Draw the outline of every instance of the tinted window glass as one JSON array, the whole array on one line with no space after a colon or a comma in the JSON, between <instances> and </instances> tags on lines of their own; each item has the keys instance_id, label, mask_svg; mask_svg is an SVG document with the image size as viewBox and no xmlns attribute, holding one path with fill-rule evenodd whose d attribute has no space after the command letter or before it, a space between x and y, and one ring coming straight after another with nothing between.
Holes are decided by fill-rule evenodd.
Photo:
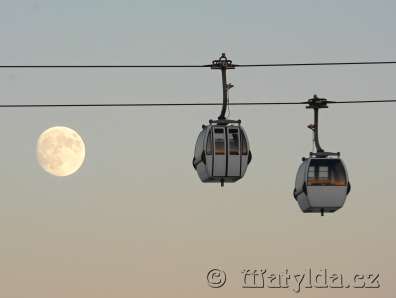
<instances>
[{"instance_id":1,"label":"tinted window glass","mask_svg":"<svg viewBox=\"0 0 396 298\"><path fill-rule=\"evenodd\" d=\"M229 142L229 154L232 155L239 155L239 134L237 129L230 129L229 132L228 136ZM231 131L234 131L232 134Z\"/></svg>"},{"instance_id":2,"label":"tinted window glass","mask_svg":"<svg viewBox=\"0 0 396 298\"><path fill-rule=\"evenodd\" d=\"M329 159L312 159L309 166L308 173L308 185L313 186L346 186L346 175L344 167L339 159L333 159L327 158Z\"/></svg>"},{"instance_id":3,"label":"tinted window glass","mask_svg":"<svg viewBox=\"0 0 396 298\"><path fill-rule=\"evenodd\" d=\"M218 155L224 155L225 153L225 143L223 138L216 138L215 141L215 154Z\"/></svg>"},{"instance_id":4,"label":"tinted window glass","mask_svg":"<svg viewBox=\"0 0 396 298\"><path fill-rule=\"evenodd\" d=\"M206 147L206 153L207 155L211 155L214 153L212 152L213 144L212 132L211 129L208 135Z\"/></svg>"},{"instance_id":5,"label":"tinted window glass","mask_svg":"<svg viewBox=\"0 0 396 298\"><path fill-rule=\"evenodd\" d=\"M248 153L247 142L244 134L242 131L241 135L242 151L242 155L247 155Z\"/></svg>"}]
</instances>

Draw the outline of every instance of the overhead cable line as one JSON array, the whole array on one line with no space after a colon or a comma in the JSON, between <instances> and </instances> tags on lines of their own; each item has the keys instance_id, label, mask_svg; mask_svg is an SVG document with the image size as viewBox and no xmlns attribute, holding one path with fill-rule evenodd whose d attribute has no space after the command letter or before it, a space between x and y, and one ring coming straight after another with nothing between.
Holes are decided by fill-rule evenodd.
<instances>
[{"instance_id":1,"label":"overhead cable line","mask_svg":"<svg viewBox=\"0 0 396 298\"><path fill-rule=\"evenodd\" d=\"M355 62L319 62L297 63L286 63L264 64L236 64L235 67L293 67L314 66L338 66L359 65L371 65L392 64L396 64L396 61L357 61Z\"/></svg>"},{"instance_id":2,"label":"overhead cable line","mask_svg":"<svg viewBox=\"0 0 396 298\"><path fill-rule=\"evenodd\" d=\"M199 102L185 102L181 103L111 103L75 104L0 104L0 108L45 108L68 107L164 107L199 106L221 106L223 103ZM288 105L300 105L309 104L309 101L276 101L278 102L270 101L252 101L248 102L231 102L227 104L234 106L265 106ZM396 100L352 100L338 101L326 100L326 104L343 104L374 103L396 103Z\"/></svg>"},{"instance_id":3,"label":"overhead cable line","mask_svg":"<svg viewBox=\"0 0 396 298\"><path fill-rule=\"evenodd\" d=\"M396 102L396 100L343 100L339 101L327 101L328 104L350 104L367 103L391 103Z\"/></svg>"},{"instance_id":4,"label":"overhead cable line","mask_svg":"<svg viewBox=\"0 0 396 298\"><path fill-rule=\"evenodd\" d=\"M60 68L124 68L149 68L153 69L158 68L210 68L214 65L210 64L193 64L179 65L178 64L172 65L163 65L159 64L155 65L147 65L149 64L141 65L130 65L126 64L124 65L120 64L108 65L104 64L90 65L29 65L0 65L0 68L5 69L19 68L32 69L39 68L43 69ZM377 65L396 64L396 61L348 61L344 62L318 62L296 63L281 63L259 64L232 64L233 68L237 68L239 67L243 68L254 67L294 67L317 66L340 66L363 65Z\"/></svg>"},{"instance_id":5,"label":"overhead cable line","mask_svg":"<svg viewBox=\"0 0 396 298\"><path fill-rule=\"evenodd\" d=\"M212 65L0 65L0 68L208 68Z\"/></svg>"},{"instance_id":6,"label":"overhead cable line","mask_svg":"<svg viewBox=\"0 0 396 298\"><path fill-rule=\"evenodd\" d=\"M396 64L396 61L377 61L355 62L335 62L313 63L287 64L243 64L239 65L234 63L225 56L223 52L220 58L207 65L0 65L0 68L186 68L209 67L216 70L221 70L222 77L223 103L199 102L165 103L103 103L81 104L0 104L0 108L32 108L67 107L161 107L194 106L223 106L218 120L226 120L225 114L229 105L238 106L257 106L280 105L299 105L306 104L311 105L313 100L320 100L321 104L354 103L377 103L396 102L396 100L358 100L336 101L329 101L324 98L319 99L316 95L307 101L263 101L229 102L229 90L234 86L228 83L226 75L227 71L239 67L266 67L289 66L299 66L354 65L383 64Z\"/></svg>"}]
</instances>

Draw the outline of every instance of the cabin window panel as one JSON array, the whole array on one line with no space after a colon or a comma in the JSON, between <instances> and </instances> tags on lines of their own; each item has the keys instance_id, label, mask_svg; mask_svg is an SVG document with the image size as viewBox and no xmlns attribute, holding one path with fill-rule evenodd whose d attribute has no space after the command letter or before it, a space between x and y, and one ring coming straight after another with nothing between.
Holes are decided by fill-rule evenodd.
<instances>
[{"instance_id":1,"label":"cabin window panel","mask_svg":"<svg viewBox=\"0 0 396 298\"><path fill-rule=\"evenodd\" d=\"M308 185L315 186L346 186L346 175L345 170L340 160L336 159L324 159L322 160L311 160L308 172Z\"/></svg>"},{"instance_id":2,"label":"cabin window panel","mask_svg":"<svg viewBox=\"0 0 396 298\"><path fill-rule=\"evenodd\" d=\"M244 133L241 133L241 137L242 151L242 155L248 155L247 141L245 136Z\"/></svg>"},{"instance_id":3,"label":"cabin window panel","mask_svg":"<svg viewBox=\"0 0 396 298\"><path fill-rule=\"evenodd\" d=\"M311 166L309 168L308 174L308 178L315 178L315 167Z\"/></svg>"},{"instance_id":4,"label":"cabin window panel","mask_svg":"<svg viewBox=\"0 0 396 298\"><path fill-rule=\"evenodd\" d=\"M346 180L346 174L345 169L341 162L339 160L337 164L336 162L332 168L332 180L334 185L339 186L346 186L347 181Z\"/></svg>"},{"instance_id":5,"label":"cabin window panel","mask_svg":"<svg viewBox=\"0 0 396 298\"><path fill-rule=\"evenodd\" d=\"M229 151L230 155L239 155L239 135L236 129L233 130L236 131L236 132L229 134ZM231 129L230 132L232 131Z\"/></svg>"},{"instance_id":6,"label":"cabin window panel","mask_svg":"<svg viewBox=\"0 0 396 298\"><path fill-rule=\"evenodd\" d=\"M208 135L206 146L206 154L208 155L212 155L213 153L213 149L212 151L213 146L213 142L212 131L210 131Z\"/></svg>"},{"instance_id":7,"label":"cabin window panel","mask_svg":"<svg viewBox=\"0 0 396 298\"><path fill-rule=\"evenodd\" d=\"M319 178L324 179L328 179L329 177L329 168L327 167L319 167Z\"/></svg>"},{"instance_id":8,"label":"cabin window panel","mask_svg":"<svg viewBox=\"0 0 396 298\"><path fill-rule=\"evenodd\" d=\"M225 153L225 143L224 138L216 138L215 141L215 154L218 155L224 155Z\"/></svg>"}]
</instances>

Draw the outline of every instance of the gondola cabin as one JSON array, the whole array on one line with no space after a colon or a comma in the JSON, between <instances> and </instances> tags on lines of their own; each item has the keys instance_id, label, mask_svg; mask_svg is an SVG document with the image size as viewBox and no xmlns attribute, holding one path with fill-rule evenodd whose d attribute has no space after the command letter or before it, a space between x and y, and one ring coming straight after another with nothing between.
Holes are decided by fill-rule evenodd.
<instances>
[{"instance_id":1,"label":"gondola cabin","mask_svg":"<svg viewBox=\"0 0 396 298\"><path fill-rule=\"evenodd\" d=\"M236 181L243 177L246 171L247 167L251 160L251 153L249 148L249 144L247 136L239 121L231 121L234 123L238 123L238 125L229 124L231 120L221 124L211 120L210 125L203 125L203 129L199 135L196 143L193 161L193 165L197 172L202 182L218 182L222 184Z\"/></svg>"},{"instance_id":2,"label":"gondola cabin","mask_svg":"<svg viewBox=\"0 0 396 298\"><path fill-rule=\"evenodd\" d=\"M303 161L298 170L295 183L294 196L303 212L321 212L322 214L325 212L334 212L343 206L350 189L350 185L346 168L344 164L340 158L324 157L312 157L308 158L303 158Z\"/></svg>"}]
</instances>

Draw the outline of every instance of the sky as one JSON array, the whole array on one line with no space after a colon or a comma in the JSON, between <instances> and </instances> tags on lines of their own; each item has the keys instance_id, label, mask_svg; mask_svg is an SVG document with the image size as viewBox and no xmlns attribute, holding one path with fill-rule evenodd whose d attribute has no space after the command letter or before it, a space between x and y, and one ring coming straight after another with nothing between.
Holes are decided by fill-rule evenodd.
<instances>
[{"instance_id":1,"label":"sky","mask_svg":"<svg viewBox=\"0 0 396 298\"><path fill-rule=\"evenodd\" d=\"M203 124L219 116L219 107L0 109L1 154L0 241L0 298L209 297L334 297L392 297L394 289L396 238L394 231L396 142L394 136L395 104L368 104L364 105L333 105L320 113L321 144L326 150L339 151L347 167L352 189L343 208L331 215L302 214L292 195L296 171L302 159L312 149L311 134L306 125L312 123L312 112L302 106L230 107L230 118L241 119L250 141L253 158L244 178L223 188L218 185L201 183L191 164L195 142ZM0 65L50 64L208 64L224 52L235 64L388 60L396 60L395 1L152 1L0 0ZM0 104L38 104L180 102L221 102L221 73L208 69L0 69ZM395 99L395 65L374 66L238 69L229 71L229 82L236 86L230 91L230 101L297 101L309 99L313 94L335 100ZM241 270L266 269L273 272L303 272L310 268L317 271L326 268L346 275L376 273L380 276L380 289L303 289L299 295L291 289L243 289ZM54 177L42 170L36 161L36 142L42 132L51 126L67 126L79 132L86 145L86 160L78 173L67 177ZM220 289L209 288L206 277L212 267L227 272L227 283Z\"/></svg>"}]
</instances>

